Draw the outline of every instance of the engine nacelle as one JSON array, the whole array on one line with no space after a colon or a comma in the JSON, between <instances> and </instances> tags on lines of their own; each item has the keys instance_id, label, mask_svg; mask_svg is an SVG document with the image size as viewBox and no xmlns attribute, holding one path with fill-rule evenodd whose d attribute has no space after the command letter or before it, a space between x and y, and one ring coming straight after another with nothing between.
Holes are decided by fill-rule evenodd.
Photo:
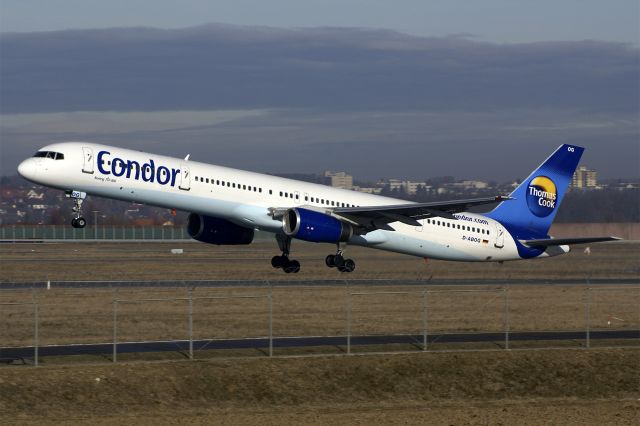
<instances>
[{"instance_id":1,"label":"engine nacelle","mask_svg":"<svg viewBox=\"0 0 640 426\"><path fill-rule=\"evenodd\" d=\"M218 218L191 213L188 218L187 233L194 239L201 242L220 245L235 245L250 244L254 237L254 230L237 225L227 220Z\"/></svg>"},{"instance_id":2,"label":"engine nacelle","mask_svg":"<svg viewBox=\"0 0 640 426\"><path fill-rule=\"evenodd\" d=\"M344 242L349 240L353 233L353 229L351 225L343 222L336 218L326 214L302 208L294 208L287 210L283 218L283 230L286 235L310 242L324 242L331 243Z\"/></svg>"}]
</instances>

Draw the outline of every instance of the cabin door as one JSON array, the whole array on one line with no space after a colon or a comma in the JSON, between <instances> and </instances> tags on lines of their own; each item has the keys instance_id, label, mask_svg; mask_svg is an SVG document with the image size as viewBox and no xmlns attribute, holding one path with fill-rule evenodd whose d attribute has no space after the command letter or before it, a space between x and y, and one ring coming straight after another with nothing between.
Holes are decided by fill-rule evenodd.
<instances>
[{"instance_id":1,"label":"cabin door","mask_svg":"<svg viewBox=\"0 0 640 426\"><path fill-rule=\"evenodd\" d=\"M83 167L82 171L85 173L93 174L94 172L94 158L92 148L88 147L82 147L83 153Z\"/></svg>"},{"instance_id":2,"label":"cabin door","mask_svg":"<svg viewBox=\"0 0 640 426\"><path fill-rule=\"evenodd\" d=\"M496 230L495 228L496 235L495 240L495 244L494 244L496 248L503 248L504 246L504 232L505 232L504 228L501 224L497 223L496 224Z\"/></svg>"},{"instance_id":3,"label":"cabin door","mask_svg":"<svg viewBox=\"0 0 640 426\"><path fill-rule=\"evenodd\" d=\"M190 188L191 176L189 167L185 164L181 164L180 177L180 182L179 189L187 191L191 189Z\"/></svg>"}]
</instances>

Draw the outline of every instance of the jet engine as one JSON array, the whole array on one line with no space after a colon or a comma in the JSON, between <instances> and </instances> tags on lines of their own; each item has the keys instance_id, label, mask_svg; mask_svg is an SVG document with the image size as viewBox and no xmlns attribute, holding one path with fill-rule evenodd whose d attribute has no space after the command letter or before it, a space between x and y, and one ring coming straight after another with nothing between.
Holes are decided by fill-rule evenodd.
<instances>
[{"instance_id":1,"label":"jet engine","mask_svg":"<svg viewBox=\"0 0 640 426\"><path fill-rule=\"evenodd\" d=\"M227 220L214 217L191 213L188 218L187 231L192 238L198 241L210 244L223 245L237 245L250 244L254 237L254 230L237 225Z\"/></svg>"},{"instance_id":2,"label":"jet engine","mask_svg":"<svg viewBox=\"0 0 640 426\"><path fill-rule=\"evenodd\" d=\"M312 242L323 242L330 243L345 242L349 240L353 233L353 229L351 225L329 215L319 212L302 208L292 208L287 210L283 217L283 230L286 235L299 239Z\"/></svg>"}]
</instances>

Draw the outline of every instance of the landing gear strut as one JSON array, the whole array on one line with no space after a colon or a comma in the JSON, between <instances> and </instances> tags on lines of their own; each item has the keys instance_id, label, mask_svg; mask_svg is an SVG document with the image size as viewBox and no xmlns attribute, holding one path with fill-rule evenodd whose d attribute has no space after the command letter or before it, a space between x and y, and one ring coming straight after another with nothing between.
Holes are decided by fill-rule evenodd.
<instances>
[{"instance_id":1,"label":"landing gear strut","mask_svg":"<svg viewBox=\"0 0 640 426\"><path fill-rule=\"evenodd\" d=\"M82 211L81 207L83 202L86 197L86 193L78 191L68 191L65 196L72 198L74 202L74 205L72 209L74 216L72 219L71 224L73 228L84 228L87 223L84 217L82 217Z\"/></svg>"},{"instance_id":2,"label":"landing gear strut","mask_svg":"<svg viewBox=\"0 0 640 426\"><path fill-rule=\"evenodd\" d=\"M300 270L300 263L296 260L290 260L289 258L291 243L291 237L283 235L277 234L276 238L279 247L283 254L279 256L275 256L271 259L271 263L274 268L282 268L285 273L298 273Z\"/></svg>"},{"instance_id":3,"label":"landing gear strut","mask_svg":"<svg viewBox=\"0 0 640 426\"><path fill-rule=\"evenodd\" d=\"M355 268L355 262L351 259L344 259L344 251L340 244L337 245L337 251L335 255L328 255L325 260L326 265L331 268L335 267L341 272L352 272Z\"/></svg>"}]
</instances>

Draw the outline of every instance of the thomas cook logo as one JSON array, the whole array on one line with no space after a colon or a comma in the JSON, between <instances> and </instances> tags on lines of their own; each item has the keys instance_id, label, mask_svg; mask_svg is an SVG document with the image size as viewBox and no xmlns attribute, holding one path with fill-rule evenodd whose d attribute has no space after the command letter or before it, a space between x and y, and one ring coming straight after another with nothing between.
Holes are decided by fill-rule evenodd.
<instances>
[{"instance_id":1,"label":"thomas cook logo","mask_svg":"<svg viewBox=\"0 0 640 426\"><path fill-rule=\"evenodd\" d=\"M527 189L527 205L533 214L539 217L546 217L555 209L557 196L556 184L549 178L545 176L538 176L533 179L530 182Z\"/></svg>"}]
</instances>

